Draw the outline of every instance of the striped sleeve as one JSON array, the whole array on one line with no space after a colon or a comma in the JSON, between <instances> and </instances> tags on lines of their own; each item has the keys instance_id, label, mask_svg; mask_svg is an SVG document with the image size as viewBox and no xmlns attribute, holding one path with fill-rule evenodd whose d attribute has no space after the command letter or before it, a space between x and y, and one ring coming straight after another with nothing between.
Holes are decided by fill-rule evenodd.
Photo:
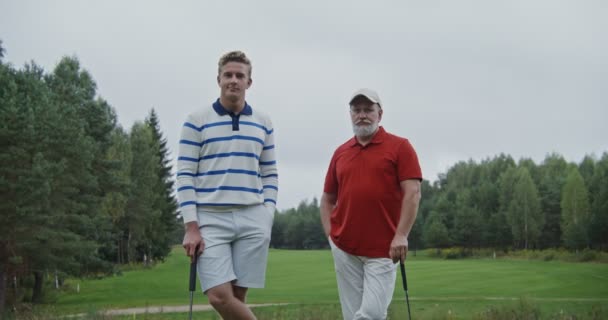
<instances>
[{"instance_id":1,"label":"striped sleeve","mask_svg":"<svg viewBox=\"0 0 608 320\"><path fill-rule=\"evenodd\" d=\"M195 178L198 171L201 136L197 128L193 115L189 115L181 130L180 142L178 150L177 173L176 186L177 184L177 193L181 214L185 223L197 221L196 206Z\"/></svg>"},{"instance_id":2,"label":"striped sleeve","mask_svg":"<svg viewBox=\"0 0 608 320\"><path fill-rule=\"evenodd\" d=\"M264 203L267 206L276 207L278 191L278 172L275 151L274 130L271 121L268 117L266 124L267 130L263 149L260 158L260 173L263 187Z\"/></svg>"}]
</instances>

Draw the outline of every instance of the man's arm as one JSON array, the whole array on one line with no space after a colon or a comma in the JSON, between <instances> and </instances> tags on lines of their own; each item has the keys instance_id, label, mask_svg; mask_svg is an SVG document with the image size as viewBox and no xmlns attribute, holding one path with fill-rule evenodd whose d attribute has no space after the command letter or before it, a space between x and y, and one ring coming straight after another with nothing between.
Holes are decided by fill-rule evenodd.
<instances>
[{"instance_id":1,"label":"man's arm","mask_svg":"<svg viewBox=\"0 0 608 320\"><path fill-rule=\"evenodd\" d=\"M394 262L401 260L404 261L408 250L408 237L416 218L419 203L421 196L421 192L420 188L421 184L419 180L415 179L409 179L401 182L400 184L403 194L400 218L396 231L389 250L389 255Z\"/></svg>"},{"instance_id":2,"label":"man's arm","mask_svg":"<svg viewBox=\"0 0 608 320\"><path fill-rule=\"evenodd\" d=\"M264 205L269 208L274 212L274 208L276 207L278 192L278 172L275 151L274 129L269 118L265 129L266 131L266 137L264 143L263 149L260 156L260 173L263 187Z\"/></svg>"},{"instance_id":3,"label":"man's arm","mask_svg":"<svg viewBox=\"0 0 608 320\"><path fill-rule=\"evenodd\" d=\"M320 215L321 221L325 235L329 238L331 227L330 220L330 216L335 206L337 198L336 194L330 193L326 193L324 192L321 198L320 205Z\"/></svg>"},{"instance_id":4,"label":"man's arm","mask_svg":"<svg viewBox=\"0 0 608 320\"><path fill-rule=\"evenodd\" d=\"M196 125L192 117L188 117L182 128L178 153L177 172L176 186L180 209L185 225L185 234L182 244L188 256L194 257L197 245L199 248L198 253L202 253L204 247L204 243L200 234L196 210L196 193L194 187L194 182L198 169L200 146L200 136Z\"/></svg>"}]
</instances>

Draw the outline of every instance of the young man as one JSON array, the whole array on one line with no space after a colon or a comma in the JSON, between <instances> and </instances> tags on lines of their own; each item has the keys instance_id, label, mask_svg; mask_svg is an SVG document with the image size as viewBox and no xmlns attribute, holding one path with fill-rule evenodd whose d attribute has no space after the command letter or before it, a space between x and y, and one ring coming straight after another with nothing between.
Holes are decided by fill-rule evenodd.
<instances>
[{"instance_id":1,"label":"young man","mask_svg":"<svg viewBox=\"0 0 608 320\"><path fill-rule=\"evenodd\" d=\"M350 113L355 136L339 147L334 153L326 176L320 208L322 225L329 239L334 260L342 312L345 320L362 319L385 319L393 295L396 277L396 262L405 259L408 248L408 235L414 223L421 194L420 190L421 172L416 153L408 140L388 133L379 124L383 114L382 104L377 93L367 88L354 92L350 101Z\"/></svg>"},{"instance_id":2,"label":"young man","mask_svg":"<svg viewBox=\"0 0 608 320\"><path fill-rule=\"evenodd\" d=\"M177 169L178 198L186 229L183 245L187 255L192 258L198 257L198 272L201 285L211 304L224 319L256 319L245 303L248 288L260 288L264 286L269 243L278 189L278 176L274 148L274 130L269 117L250 106L245 99L245 93L252 83L251 75L252 69L251 62L242 51L234 51L224 54L219 60L217 81L220 88L220 97L213 103L189 115L182 128Z\"/></svg>"}]
</instances>

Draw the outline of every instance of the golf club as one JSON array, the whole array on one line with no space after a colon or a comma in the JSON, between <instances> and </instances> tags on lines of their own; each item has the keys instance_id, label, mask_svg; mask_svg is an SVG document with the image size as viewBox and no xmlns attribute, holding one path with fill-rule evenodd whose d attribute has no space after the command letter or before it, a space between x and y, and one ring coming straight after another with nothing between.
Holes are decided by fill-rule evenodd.
<instances>
[{"instance_id":1,"label":"golf club","mask_svg":"<svg viewBox=\"0 0 608 320\"><path fill-rule=\"evenodd\" d=\"M196 282L197 266L198 254L199 246L197 246L195 250L195 254L193 258L192 257L190 266L189 287L190 294L189 315L189 320L192 320L193 304L194 293L196 290Z\"/></svg>"},{"instance_id":2,"label":"golf club","mask_svg":"<svg viewBox=\"0 0 608 320\"><path fill-rule=\"evenodd\" d=\"M405 290L406 299L408 310L408 319L412 320L411 319L411 316L410 309L408 292L407 281L406 277L405 268L403 260L400 260L400 267L403 284L404 292Z\"/></svg>"}]
</instances>

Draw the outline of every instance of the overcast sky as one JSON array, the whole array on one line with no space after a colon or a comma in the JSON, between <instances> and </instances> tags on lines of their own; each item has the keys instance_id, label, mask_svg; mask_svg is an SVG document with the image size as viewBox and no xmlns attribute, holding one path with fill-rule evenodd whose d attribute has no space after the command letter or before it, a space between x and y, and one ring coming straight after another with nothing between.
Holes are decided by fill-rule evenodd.
<instances>
[{"instance_id":1,"label":"overcast sky","mask_svg":"<svg viewBox=\"0 0 608 320\"><path fill-rule=\"evenodd\" d=\"M270 114L274 123L280 176L279 209L285 209L321 194L324 177L331 155L337 146L352 136L347 103L351 93L362 86L377 89L384 103L384 117L381 123L388 131L409 139L418 153L425 178L432 180L459 160L481 160L503 152L516 158L531 157L539 164L550 151L562 154L567 160L579 162L585 154L601 155L608 147L608 1L353 1L349 0L265 1L60 1L0 0L0 38L6 51L4 60L19 68L32 59L50 73L63 55L75 55L96 80L99 95L113 106L123 127L128 130L135 121L143 120L151 108L155 108L175 159L180 128L189 112L206 107L220 94L216 81L218 56L235 48L246 52L253 62L253 84L246 96L249 104Z\"/></svg>"}]
</instances>

